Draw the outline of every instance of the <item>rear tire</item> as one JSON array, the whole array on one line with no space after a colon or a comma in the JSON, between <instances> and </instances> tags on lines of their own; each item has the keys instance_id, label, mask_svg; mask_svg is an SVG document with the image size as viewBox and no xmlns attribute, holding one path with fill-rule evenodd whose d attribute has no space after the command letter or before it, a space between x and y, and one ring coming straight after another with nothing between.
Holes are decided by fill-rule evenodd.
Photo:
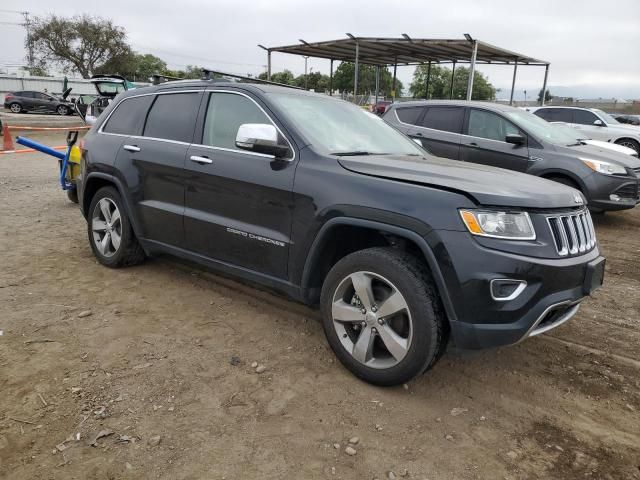
<instances>
[{"instance_id":1,"label":"rear tire","mask_svg":"<svg viewBox=\"0 0 640 480\"><path fill-rule=\"evenodd\" d=\"M433 366L443 353L447 342L447 321L442 311L440 302L425 265L417 258L404 252L389 248L371 248L350 254L336 263L327 275L322 288L321 303L323 326L328 342L341 363L356 376L374 385L389 386L405 383Z\"/></svg>"},{"instance_id":2,"label":"rear tire","mask_svg":"<svg viewBox=\"0 0 640 480\"><path fill-rule=\"evenodd\" d=\"M23 110L22 106L18 103L11 103L9 106L10 111L13 113L21 113Z\"/></svg>"},{"instance_id":3,"label":"rear tire","mask_svg":"<svg viewBox=\"0 0 640 480\"><path fill-rule=\"evenodd\" d=\"M634 150L640 155L640 143L634 139L622 138L614 142L615 144L623 146L630 148Z\"/></svg>"},{"instance_id":4,"label":"rear tire","mask_svg":"<svg viewBox=\"0 0 640 480\"><path fill-rule=\"evenodd\" d=\"M65 106L65 105L61 105L57 107L56 111L60 116L64 116L68 115L69 111L68 107Z\"/></svg>"},{"instance_id":5,"label":"rear tire","mask_svg":"<svg viewBox=\"0 0 640 480\"><path fill-rule=\"evenodd\" d=\"M135 265L144 261L145 253L136 238L119 192L113 187L109 186L98 190L91 201L88 213L88 237L93 253L101 264L111 268Z\"/></svg>"}]
</instances>

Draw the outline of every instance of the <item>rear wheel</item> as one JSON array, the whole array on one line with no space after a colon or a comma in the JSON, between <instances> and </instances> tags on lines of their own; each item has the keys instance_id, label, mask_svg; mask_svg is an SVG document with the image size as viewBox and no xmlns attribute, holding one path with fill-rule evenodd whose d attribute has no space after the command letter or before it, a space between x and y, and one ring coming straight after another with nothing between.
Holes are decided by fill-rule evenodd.
<instances>
[{"instance_id":1,"label":"rear wheel","mask_svg":"<svg viewBox=\"0 0 640 480\"><path fill-rule=\"evenodd\" d=\"M63 116L68 115L69 111L68 107L64 105L59 105L56 110L59 115Z\"/></svg>"},{"instance_id":2,"label":"rear wheel","mask_svg":"<svg viewBox=\"0 0 640 480\"><path fill-rule=\"evenodd\" d=\"M89 241L94 254L101 264L113 268L138 264L144 260L145 255L143 250L135 237L131 224L124 209L122 200L117 190L112 187L103 187L96 193L91 202L88 212L88 231Z\"/></svg>"},{"instance_id":3,"label":"rear wheel","mask_svg":"<svg viewBox=\"0 0 640 480\"><path fill-rule=\"evenodd\" d=\"M21 113L23 109L22 110L22 106L18 103L11 103L9 106L10 111L13 113Z\"/></svg>"},{"instance_id":4,"label":"rear wheel","mask_svg":"<svg viewBox=\"0 0 640 480\"><path fill-rule=\"evenodd\" d=\"M355 375L368 382L379 385L395 385L406 382L430 368L437 360L446 346L445 319L440 308L440 303L423 264L414 256L388 248L372 248L350 254L338 262L328 274L322 287L321 304L324 330L329 343L339 360Z\"/></svg>"},{"instance_id":5,"label":"rear wheel","mask_svg":"<svg viewBox=\"0 0 640 480\"><path fill-rule=\"evenodd\" d=\"M633 149L634 150L640 155L640 143L633 139L624 138L617 140L615 143L622 146Z\"/></svg>"}]
</instances>

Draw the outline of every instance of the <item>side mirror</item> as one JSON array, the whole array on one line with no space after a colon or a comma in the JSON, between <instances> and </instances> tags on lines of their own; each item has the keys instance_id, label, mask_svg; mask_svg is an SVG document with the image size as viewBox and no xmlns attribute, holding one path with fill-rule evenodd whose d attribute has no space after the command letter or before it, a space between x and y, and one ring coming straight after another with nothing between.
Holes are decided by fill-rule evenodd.
<instances>
[{"instance_id":1,"label":"side mirror","mask_svg":"<svg viewBox=\"0 0 640 480\"><path fill-rule=\"evenodd\" d=\"M237 147L241 149L263 154L272 155L277 158L286 157L290 150L288 145L278 143L278 132L274 125L267 124L241 124L238 130L235 143Z\"/></svg>"},{"instance_id":2,"label":"side mirror","mask_svg":"<svg viewBox=\"0 0 640 480\"><path fill-rule=\"evenodd\" d=\"M505 141L507 143L520 146L524 144L525 142L525 137L519 134L510 134L506 136Z\"/></svg>"},{"instance_id":3,"label":"side mirror","mask_svg":"<svg viewBox=\"0 0 640 480\"><path fill-rule=\"evenodd\" d=\"M603 121L599 119L598 119L593 122L593 125L600 127L604 127L605 125Z\"/></svg>"}]
</instances>

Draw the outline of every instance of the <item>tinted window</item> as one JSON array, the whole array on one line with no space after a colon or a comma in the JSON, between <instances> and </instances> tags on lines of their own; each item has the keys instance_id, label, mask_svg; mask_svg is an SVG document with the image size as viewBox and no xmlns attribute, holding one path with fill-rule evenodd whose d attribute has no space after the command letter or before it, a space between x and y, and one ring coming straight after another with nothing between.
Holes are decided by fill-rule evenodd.
<instances>
[{"instance_id":1,"label":"tinted window","mask_svg":"<svg viewBox=\"0 0 640 480\"><path fill-rule=\"evenodd\" d=\"M152 107L147 117L143 136L192 143L196 117L200 100L200 95L195 92L193 93L176 93L157 95Z\"/></svg>"},{"instance_id":2,"label":"tinted window","mask_svg":"<svg viewBox=\"0 0 640 480\"><path fill-rule=\"evenodd\" d=\"M106 124L103 128L103 132L128 135L140 135L143 120L153 99L152 95L138 97L128 98L124 100L118 105L113 113L108 119Z\"/></svg>"},{"instance_id":3,"label":"tinted window","mask_svg":"<svg viewBox=\"0 0 640 480\"><path fill-rule=\"evenodd\" d=\"M222 148L236 149L235 140L240 125L247 123L269 124L273 123L268 118L253 101L241 95L221 93L213 93L210 97L206 115L203 138L203 144Z\"/></svg>"},{"instance_id":4,"label":"tinted window","mask_svg":"<svg viewBox=\"0 0 640 480\"><path fill-rule=\"evenodd\" d=\"M34 92L19 92L16 94L22 97L29 98L34 98Z\"/></svg>"},{"instance_id":5,"label":"tinted window","mask_svg":"<svg viewBox=\"0 0 640 480\"><path fill-rule=\"evenodd\" d=\"M575 109L577 110L573 110L573 123L585 125L592 125L597 120L598 120L597 116L593 113L589 111L585 110L581 110Z\"/></svg>"},{"instance_id":6,"label":"tinted window","mask_svg":"<svg viewBox=\"0 0 640 480\"><path fill-rule=\"evenodd\" d=\"M520 133L518 128L510 122L498 115L488 111L471 109L469 115L469 119L468 134L472 136L504 142L507 135Z\"/></svg>"},{"instance_id":7,"label":"tinted window","mask_svg":"<svg viewBox=\"0 0 640 480\"><path fill-rule=\"evenodd\" d=\"M429 107L421 123L423 127L444 131L456 133L461 133L462 125L464 111L462 107Z\"/></svg>"},{"instance_id":8,"label":"tinted window","mask_svg":"<svg viewBox=\"0 0 640 480\"><path fill-rule=\"evenodd\" d=\"M423 110L423 107L409 107L405 108L400 108L396 109L396 113L400 121L408 124L417 125L417 121Z\"/></svg>"}]
</instances>

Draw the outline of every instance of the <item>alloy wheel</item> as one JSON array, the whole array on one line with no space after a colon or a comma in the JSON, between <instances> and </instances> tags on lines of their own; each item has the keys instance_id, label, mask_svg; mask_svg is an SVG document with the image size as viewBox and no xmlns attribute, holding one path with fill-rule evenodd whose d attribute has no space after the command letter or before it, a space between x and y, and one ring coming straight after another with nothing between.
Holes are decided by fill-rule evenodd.
<instances>
[{"instance_id":1,"label":"alloy wheel","mask_svg":"<svg viewBox=\"0 0 640 480\"><path fill-rule=\"evenodd\" d=\"M100 253L106 257L111 257L116 254L120 247L122 235L122 226L121 215L117 206L110 198L102 198L96 205L92 214L92 235L95 246Z\"/></svg>"},{"instance_id":2,"label":"alloy wheel","mask_svg":"<svg viewBox=\"0 0 640 480\"><path fill-rule=\"evenodd\" d=\"M15 103L13 104L11 104L10 109L12 113L20 113L21 111L21 107L19 104Z\"/></svg>"},{"instance_id":3,"label":"alloy wheel","mask_svg":"<svg viewBox=\"0 0 640 480\"><path fill-rule=\"evenodd\" d=\"M401 362L408 352L411 344L413 330L412 317L406 300L400 291L387 279L379 274L363 271L359 271L350 274L340 282L333 295L331 310L334 328L344 348L351 354L354 359L368 367L379 369L391 368Z\"/></svg>"}]
</instances>

